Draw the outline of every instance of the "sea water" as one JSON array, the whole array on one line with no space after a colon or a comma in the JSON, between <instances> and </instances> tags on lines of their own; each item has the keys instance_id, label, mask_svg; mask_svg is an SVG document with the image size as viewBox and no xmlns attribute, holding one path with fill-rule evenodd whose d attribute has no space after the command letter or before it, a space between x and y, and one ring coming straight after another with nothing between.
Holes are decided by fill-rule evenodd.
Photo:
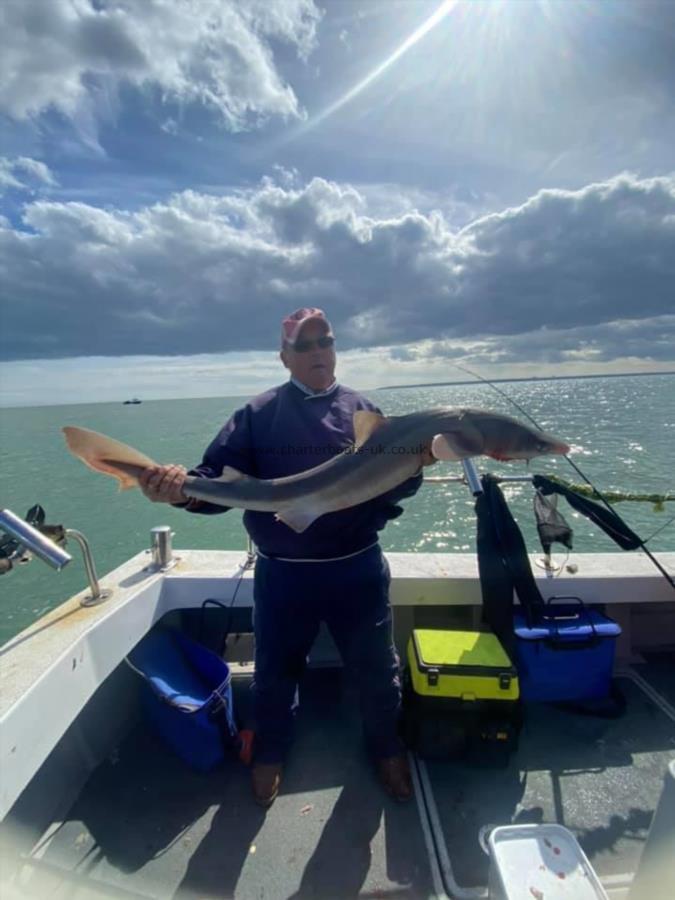
<instances>
[{"instance_id":1,"label":"sea water","mask_svg":"<svg viewBox=\"0 0 675 900\"><path fill-rule=\"evenodd\" d=\"M158 461L195 465L220 426L247 398L225 396L221 398L146 401L139 405L101 404L1 409L0 505L23 517L36 502L44 506L47 522L83 531L91 545L99 577L148 546L151 527L167 524L175 531L174 548L245 550L246 540L239 510L216 516L200 516L149 502L136 490L119 493L115 481L92 472L67 452L60 427L72 424L100 431L139 449ZM514 382L498 385L545 429L572 445L571 458L601 490L652 493L675 492L675 374ZM448 483L426 483L405 505L404 515L388 524L381 537L384 551L457 553L475 551L474 502L465 485ZM36 559L0 578L0 644L87 584L80 549L70 541L73 562L58 574ZM484 383L465 385L422 387L363 392L387 414L401 414L441 405L481 407L524 418L509 402ZM563 458L543 457L530 463L501 464L485 458L476 459L479 470L502 474L550 473L578 483L579 477ZM602 531L572 511L562 499L558 505L574 530L574 552L621 552ZM540 549L532 509L532 485L519 483L504 487L506 496L524 534L530 553ZM666 503L664 512L655 512L649 503L619 503L617 509L628 524L646 539L675 514L675 503ZM675 550L675 522L656 535L648 545L653 551ZM440 463L425 471L430 475L461 475L459 463Z\"/></svg>"}]
</instances>

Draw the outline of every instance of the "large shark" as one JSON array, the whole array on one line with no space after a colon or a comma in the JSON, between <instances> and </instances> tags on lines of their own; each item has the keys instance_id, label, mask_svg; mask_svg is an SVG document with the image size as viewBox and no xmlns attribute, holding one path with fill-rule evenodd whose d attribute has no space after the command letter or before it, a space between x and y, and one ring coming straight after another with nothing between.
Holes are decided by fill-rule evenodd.
<instances>
[{"instance_id":1,"label":"large shark","mask_svg":"<svg viewBox=\"0 0 675 900\"><path fill-rule=\"evenodd\" d=\"M218 505L275 513L277 518L298 533L304 532L320 515L360 504L389 491L420 470L423 458L429 449L437 460L459 460L484 454L498 460L527 460L544 454L566 454L570 449L563 441L525 425L511 417L483 410L467 408L440 408L387 418L371 411L357 411L354 416L355 443L325 463L292 476L262 480L226 467L219 478L211 479L187 476L182 489L186 497ZM67 426L63 429L70 451L93 469L115 477L123 490L134 486L145 469L156 465L150 458L130 447L104 435L74 426Z\"/></svg>"}]
</instances>

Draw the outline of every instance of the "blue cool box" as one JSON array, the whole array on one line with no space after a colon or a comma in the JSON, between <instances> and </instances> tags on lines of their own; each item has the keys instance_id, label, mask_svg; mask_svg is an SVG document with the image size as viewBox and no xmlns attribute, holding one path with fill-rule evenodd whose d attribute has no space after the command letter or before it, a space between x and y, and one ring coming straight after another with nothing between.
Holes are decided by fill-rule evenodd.
<instances>
[{"instance_id":1,"label":"blue cool box","mask_svg":"<svg viewBox=\"0 0 675 900\"><path fill-rule=\"evenodd\" d=\"M217 655L180 632L158 629L149 633L129 654L127 660L136 672L143 677L141 696L145 715L164 740L182 760L197 771L208 771L225 759L227 744L232 744L236 737L236 728L233 712L230 668Z\"/></svg>"},{"instance_id":2,"label":"blue cool box","mask_svg":"<svg viewBox=\"0 0 675 900\"><path fill-rule=\"evenodd\" d=\"M522 612L516 611L514 618L516 641L516 665L519 677L522 700L550 702L608 698L610 691L616 640L621 631L617 623L598 611L588 609L580 604L547 604L545 611L530 628Z\"/></svg>"}]
</instances>

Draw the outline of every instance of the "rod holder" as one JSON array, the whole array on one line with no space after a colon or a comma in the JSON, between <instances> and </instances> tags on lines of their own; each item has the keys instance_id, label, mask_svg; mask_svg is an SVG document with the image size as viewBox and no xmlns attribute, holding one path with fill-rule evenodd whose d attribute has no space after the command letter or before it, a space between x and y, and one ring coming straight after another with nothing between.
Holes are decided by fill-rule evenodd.
<instances>
[{"instance_id":1,"label":"rod holder","mask_svg":"<svg viewBox=\"0 0 675 900\"><path fill-rule=\"evenodd\" d=\"M109 589L101 589L98 580L92 553L90 546L85 536L80 532L74 529L65 528L66 539L71 538L75 540L82 550L86 572L89 583L91 593L80 600L80 606L86 607L98 605L106 600L112 595L113 591Z\"/></svg>"},{"instance_id":2,"label":"rod holder","mask_svg":"<svg viewBox=\"0 0 675 900\"><path fill-rule=\"evenodd\" d=\"M0 513L0 528L15 538L21 546L58 571L70 562L73 557L37 529L23 520L8 509L2 509Z\"/></svg>"},{"instance_id":3,"label":"rod holder","mask_svg":"<svg viewBox=\"0 0 675 900\"><path fill-rule=\"evenodd\" d=\"M161 570L165 570L171 567L175 562L172 549L172 538L174 535L169 525L155 527L151 529L151 543L152 565Z\"/></svg>"}]
</instances>

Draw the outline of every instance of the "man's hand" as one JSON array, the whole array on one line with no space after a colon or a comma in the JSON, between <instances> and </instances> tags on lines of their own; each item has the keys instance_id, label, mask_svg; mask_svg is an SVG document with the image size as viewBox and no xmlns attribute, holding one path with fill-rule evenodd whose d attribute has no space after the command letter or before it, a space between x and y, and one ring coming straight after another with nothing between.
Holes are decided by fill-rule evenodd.
<instances>
[{"instance_id":1,"label":"man's hand","mask_svg":"<svg viewBox=\"0 0 675 900\"><path fill-rule=\"evenodd\" d=\"M139 485L144 495L153 502L168 503L183 503L189 501L183 492L183 486L187 473L186 468L180 465L165 465L149 468L143 472L139 479Z\"/></svg>"}]
</instances>

